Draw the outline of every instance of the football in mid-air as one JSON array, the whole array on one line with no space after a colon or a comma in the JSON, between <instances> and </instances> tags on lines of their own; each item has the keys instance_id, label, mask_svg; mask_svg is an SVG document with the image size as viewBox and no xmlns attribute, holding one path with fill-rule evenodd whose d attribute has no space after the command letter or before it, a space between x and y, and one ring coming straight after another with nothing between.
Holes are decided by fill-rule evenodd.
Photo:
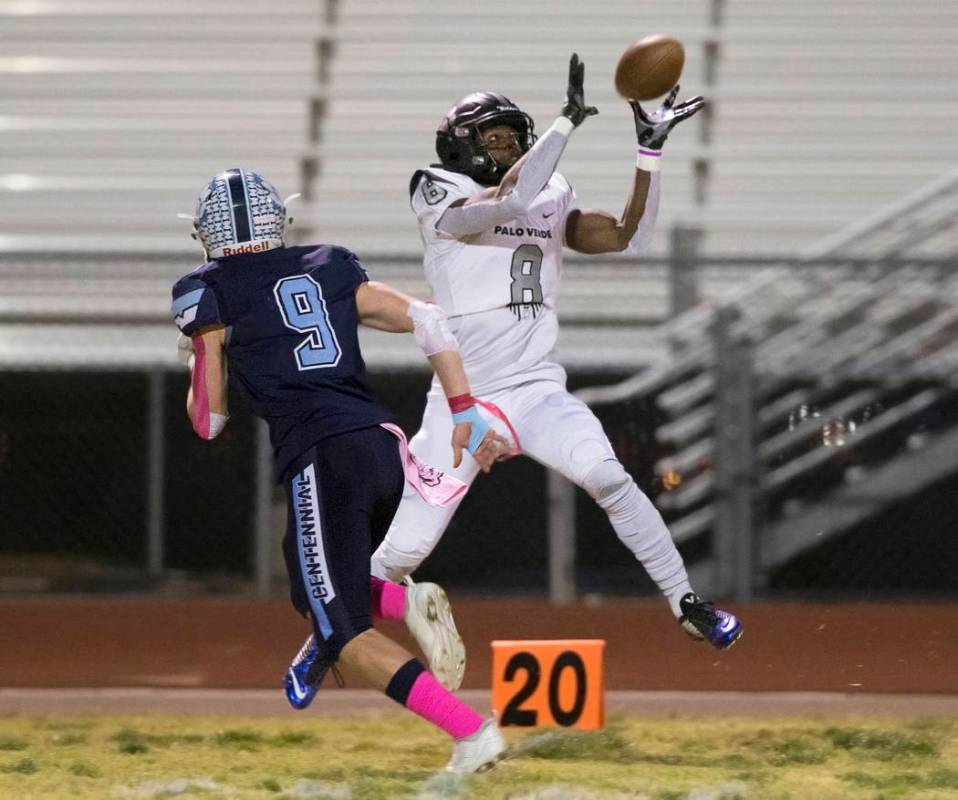
<instances>
[{"instance_id":1,"label":"football in mid-air","mask_svg":"<svg viewBox=\"0 0 958 800\"><path fill-rule=\"evenodd\" d=\"M684 64L684 49L680 41L670 36L658 34L645 37L629 46L621 55L616 68L615 77L615 86L618 93L626 99L642 101L650 100L665 94L678 83Z\"/></svg>"}]
</instances>

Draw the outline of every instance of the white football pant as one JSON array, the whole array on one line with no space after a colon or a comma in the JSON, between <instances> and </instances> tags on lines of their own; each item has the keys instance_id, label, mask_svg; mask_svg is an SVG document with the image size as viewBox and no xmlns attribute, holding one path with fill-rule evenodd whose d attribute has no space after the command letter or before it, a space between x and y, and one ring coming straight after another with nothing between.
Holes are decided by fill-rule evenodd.
<instances>
[{"instance_id":1,"label":"white football pant","mask_svg":"<svg viewBox=\"0 0 958 800\"><path fill-rule=\"evenodd\" d=\"M590 494L606 512L617 534L665 594L676 617L680 616L679 599L690 590L686 569L660 514L618 461L598 419L584 402L570 394L559 382L540 380L486 395L482 399L499 405L518 433L524 453L560 473ZM430 506L407 483L400 506L384 540L372 556L371 573L377 577L397 582L415 570L437 545L459 503L445 507ZM409 443L417 458L471 485L479 471L476 461L466 454L458 470L452 467L452 422L446 398L435 382L429 393L420 430Z\"/></svg>"}]
</instances>

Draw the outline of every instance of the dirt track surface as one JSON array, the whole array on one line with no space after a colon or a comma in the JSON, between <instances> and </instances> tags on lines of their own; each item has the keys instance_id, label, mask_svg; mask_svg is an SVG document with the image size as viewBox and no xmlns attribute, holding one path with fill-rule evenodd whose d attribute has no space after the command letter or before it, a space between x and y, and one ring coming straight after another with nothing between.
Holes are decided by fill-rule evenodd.
<instances>
[{"instance_id":1,"label":"dirt track surface","mask_svg":"<svg viewBox=\"0 0 958 800\"><path fill-rule=\"evenodd\" d=\"M77 714L148 714L233 716L300 719L404 713L403 708L374 690L324 689L307 712L293 711L280 690L154 689L0 689L0 714L34 714L58 716ZM625 714L659 717L825 717L872 715L912 717L958 716L958 696L924 695L808 693L672 692L612 691L605 694L606 711L608 715ZM490 691L473 689L458 692L458 696L483 715L490 711Z\"/></svg>"},{"instance_id":2,"label":"dirt track surface","mask_svg":"<svg viewBox=\"0 0 958 800\"><path fill-rule=\"evenodd\" d=\"M722 692L824 692L845 695L900 694L958 695L958 604L749 604L730 607L744 620L745 636L732 650L721 652L687 639L659 600L624 601L556 607L534 600L471 600L451 597L469 657L464 688L489 688L491 680L490 642L495 639L597 638L606 640L606 687L611 690ZM282 600L218 599L147 599L124 596L16 598L0 599L0 686L12 688L136 687L276 690L286 667L307 633L306 623ZM401 625L391 621L382 630L412 647ZM362 685L347 675L349 688Z\"/></svg>"}]
</instances>

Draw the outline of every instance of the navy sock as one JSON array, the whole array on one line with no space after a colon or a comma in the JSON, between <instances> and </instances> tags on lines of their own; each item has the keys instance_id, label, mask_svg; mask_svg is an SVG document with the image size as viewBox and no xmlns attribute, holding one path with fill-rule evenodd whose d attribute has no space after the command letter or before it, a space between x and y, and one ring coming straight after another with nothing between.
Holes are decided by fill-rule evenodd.
<instances>
[{"instance_id":1,"label":"navy sock","mask_svg":"<svg viewBox=\"0 0 958 800\"><path fill-rule=\"evenodd\" d=\"M415 682L419 675L426 671L424 666L414 657L398 669L391 679L385 690L386 695L404 707Z\"/></svg>"}]
</instances>

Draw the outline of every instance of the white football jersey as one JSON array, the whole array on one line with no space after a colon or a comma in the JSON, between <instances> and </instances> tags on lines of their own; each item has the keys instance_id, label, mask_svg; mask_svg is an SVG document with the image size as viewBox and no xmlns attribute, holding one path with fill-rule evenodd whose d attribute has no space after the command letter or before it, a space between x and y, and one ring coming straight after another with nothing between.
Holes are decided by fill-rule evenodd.
<instances>
[{"instance_id":1,"label":"white football jersey","mask_svg":"<svg viewBox=\"0 0 958 800\"><path fill-rule=\"evenodd\" d=\"M485 188L467 176L436 167L421 171L412 191L411 203L418 220L424 248L424 270L436 303L446 312L458 342L474 394L540 377L564 381L565 373L552 357L558 332L557 308L566 217L575 205L575 194L564 177L556 172L522 216L460 241L435 227L447 208L455 201L472 196Z\"/></svg>"}]
</instances>

